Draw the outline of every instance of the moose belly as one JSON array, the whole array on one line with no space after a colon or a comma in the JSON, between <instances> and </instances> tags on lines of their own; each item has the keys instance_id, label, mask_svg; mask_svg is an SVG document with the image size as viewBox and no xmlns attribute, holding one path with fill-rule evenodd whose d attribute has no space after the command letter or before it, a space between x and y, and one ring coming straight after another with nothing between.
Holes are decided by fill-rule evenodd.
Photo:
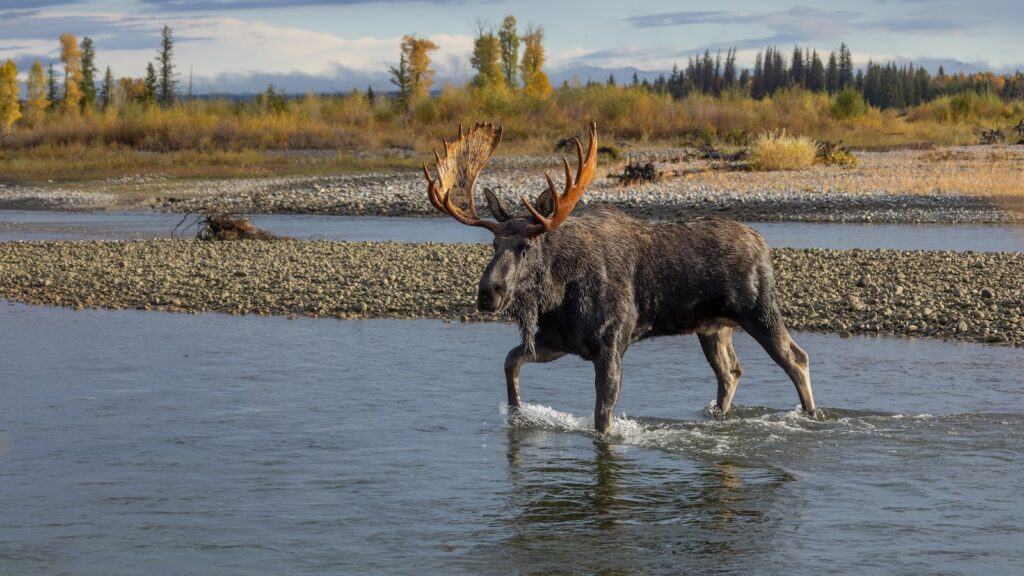
<instances>
[{"instance_id":1,"label":"moose belly","mask_svg":"<svg viewBox=\"0 0 1024 576\"><path fill-rule=\"evenodd\" d=\"M695 333L704 334L715 334L723 328L737 328L738 324L729 318L721 317L714 317L696 318L692 316L680 316L671 318L662 318L655 322L644 325L638 325L634 335L634 340L666 335L678 335Z\"/></svg>"}]
</instances>

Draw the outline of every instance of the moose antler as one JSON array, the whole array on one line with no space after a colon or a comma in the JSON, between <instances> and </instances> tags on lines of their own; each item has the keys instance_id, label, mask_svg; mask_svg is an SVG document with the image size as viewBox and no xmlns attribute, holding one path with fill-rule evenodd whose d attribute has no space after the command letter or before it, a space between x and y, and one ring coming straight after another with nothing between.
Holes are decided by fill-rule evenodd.
<instances>
[{"instance_id":1,"label":"moose antler","mask_svg":"<svg viewBox=\"0 0 1024 576\"><path fill-rule=\"evenodd\" d=\"M502 128L489 123L478 123L465 134L460 123L458 140L451 143L444 139L445 155L443 159L435 148L437 178L433 179L426 163L422 166L428 183L428 198L436 209L451 216L458 221L467 225L483 227L495 233L500 225L496 222L479 219L475 210L473 188L477 177L487 163L502 137ZM463 203L467 206L467 212L463 212L457 203Z\"/></svg>"},{"instance_id":2,"label":"moose antler","mask_svg":"<svg viewBox=\"0 0 1024 576\"><path fill-rule=\"evenodd\" d=\"M575 178L572 177L571 170L568 160L563 157L566 181L564 192L559 194L552 179L548 173L544 173L554 204L554 210L551 218L547 218L534 208L525 195L521 195L521 201L539 223L528 228L527 233L531 235L538 235L553 230L568 218L576 205L594 178L596 170L597 148L596 123L592 120L589 126L589 137L588 152L584 160L582 145L578 137L572 139L575 144L578 158L578 166Z\"/></svg>"}]
</instances>

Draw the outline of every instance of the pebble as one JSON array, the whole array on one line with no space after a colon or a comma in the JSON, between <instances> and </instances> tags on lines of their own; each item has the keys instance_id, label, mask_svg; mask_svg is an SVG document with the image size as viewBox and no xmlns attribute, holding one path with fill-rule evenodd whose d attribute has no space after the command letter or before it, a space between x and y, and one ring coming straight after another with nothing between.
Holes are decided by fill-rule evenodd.
<instances>
[{"instance_id":1,"label":"pebble","mask_svg":"<svg viewBox=\"0 0 1024 576\"><path fill-rule=\"evenodd\" d=\"M75 308L119 308L337 318L428 318L467 322L507 320L476 311L476 285L493 251L487 245L374 243L328 241L206 242L187 240L151 240L98 242L0 242L0 298L24 303L60 305ZM773 253L780 306L790 330L843 334L881 334L1024 345L1024 324L1019 320L1024 306L1024 253L1002 253L869 250L775 249ZM980 294L985 288L994 295L983 303L965 295ZM852 289L865 274L877 280ZM950 286L963 287L965 296L957 296ZM897 296L897 287L906 285L913 288Z\"/></svg>"}]
</instances>

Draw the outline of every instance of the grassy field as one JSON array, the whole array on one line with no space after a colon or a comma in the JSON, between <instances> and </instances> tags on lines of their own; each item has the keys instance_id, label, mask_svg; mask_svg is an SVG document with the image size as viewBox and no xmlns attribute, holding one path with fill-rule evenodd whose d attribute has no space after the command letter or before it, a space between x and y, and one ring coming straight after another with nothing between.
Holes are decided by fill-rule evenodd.
<instances>
[{"instance_id":1,"label":"grassy field","mask_svg":"<svg viewBox=\"0 0 1024 576\"><path fill-rule=\"evenodd\" d=\"M589 119L597 120L602 143L623 149L712 145L736 148L752 145L761 134L780 133L820 140L842 140L848 147L871 150L975 144L983 128L1008 127L1024 117L1024 104L971 93L941 98L908 110L883 110L867 107L854 116L836 113L835 97L794 89L780 92L770 98L692 96L679 100L640 88L596 85L584 88L561 88L544 101L506 92L449 87L436 96L421 98L402 111L386 98L370 99L360 92L338 97L309 96L285 99L270 107L263 98L250 101L190 101L166 108L133 103L72 118L52 113L33 126L20 122L4 139L0 154L0 182L83 181L153 173L170 178L224 178L267 175L319 174L416 167L444 137L452 138L460 122L492 121L506 128L499 154L551 154L558 139L581 133Z\"/></svg>"}]
</instances>

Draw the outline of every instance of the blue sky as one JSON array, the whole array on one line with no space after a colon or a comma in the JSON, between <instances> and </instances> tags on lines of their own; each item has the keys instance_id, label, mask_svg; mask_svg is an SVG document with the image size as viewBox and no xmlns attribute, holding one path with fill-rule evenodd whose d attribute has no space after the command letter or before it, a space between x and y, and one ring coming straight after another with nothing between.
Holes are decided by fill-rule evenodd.
<instances>
[{"instance_id":1,"label":"blue sky","mask_svg":"<svg viewBox=\"0 0 1024 576\"><path fill-rule=\"evenodd\" d=\"M373 84L377 89L388 89L386 69L397 61L400 36L411 33L431 38L442 48L433 56L440 80L459 83L473 75L468 60L478 22L497 24L508 14L515 15L522 29L531 24L544 27L549 60L546 68L553 76L589 67L612 69L628 67L654 71L667 70L696 53L737 46L741 65L750 65L757 49L772 44L789 51L795 43L828 52L845 40L860 65L868 59L919 62L933 69L941 63L948 69L1011 71L1024 67L1024 0L884 0L811 2L720 0L715 2L643 1L607 3L570 1L434 0L97 0L0 0L0 59L13 58L23 71L32 60L57 61L59 33L68 32L94 38L100 68L110 65L116 76L141 76L159 41L160 27L170 25L177 40L176 61L183 80L192 70L197 91L256 91L273 81L291 92L341 90Z\"/></svg>"}]
</instances>

